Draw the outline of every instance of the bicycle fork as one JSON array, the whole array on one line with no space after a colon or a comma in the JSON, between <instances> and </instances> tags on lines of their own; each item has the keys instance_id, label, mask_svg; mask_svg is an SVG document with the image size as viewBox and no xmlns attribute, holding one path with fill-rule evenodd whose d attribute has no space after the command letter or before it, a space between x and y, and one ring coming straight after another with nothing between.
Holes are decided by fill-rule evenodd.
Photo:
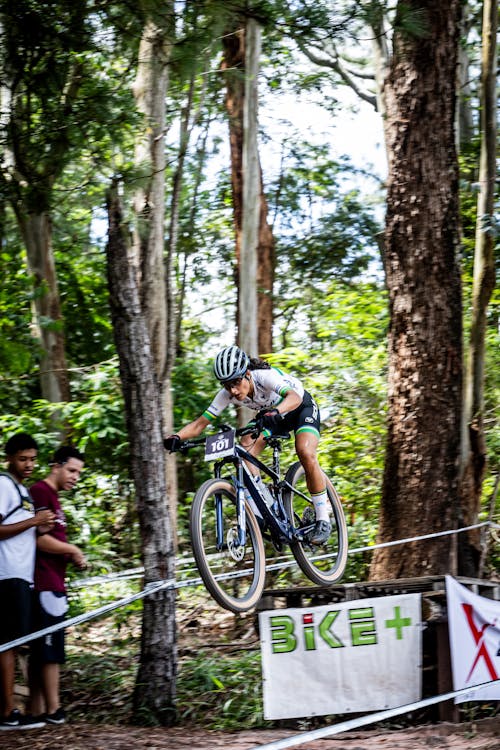
<instances>
[{"instance_id":1,"label":"bicycle fork","mask_svg":"<svg viewBox=\"0 0 500 750\"><path fill-rule=\"evenodd\" d=\"M236 495L235 501L236 505L237 536L234 529L228 529L226 538L225 522L224 517L224 500L222 494L216 494L215 499L216 535L217 550L222 550L227 543L228 548L243 547L246 543L246 516L245 499L242 467L238 465L238 469L235 483ZM220 471L216 470L216 476L220 476Z\"/></svg>"}]
</instances>

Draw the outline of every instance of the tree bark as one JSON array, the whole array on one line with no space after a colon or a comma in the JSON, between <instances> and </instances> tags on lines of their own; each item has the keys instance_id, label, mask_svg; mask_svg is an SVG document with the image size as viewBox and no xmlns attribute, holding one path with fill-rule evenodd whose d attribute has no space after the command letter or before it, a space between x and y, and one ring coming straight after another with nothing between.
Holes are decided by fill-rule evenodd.
<instances>
[{"instance_id":1,"label":"tree bark","mask_svg":"<svg viewBox=\"0 0 500 750\"><path fill-rule=\"evenodd\" d=\"M16 214L26 248L28 268L34 279L34 303L36 314L37 331L39 336L42 353L40 365L40 381L42 397L53 403L66 402L70 400L70 392L67 365L65 353L65 342L57 279L52 246L52 229L50 216L47 211L37 214L28 212L26 207L20 209L17 205Z\"/></svg>"},{"instance_id":2,"label":"tree bark","mask_svg":"<svg viewBox=\"0 0 500 750\"><path fill-rule=\"evenodd\" d=\"M109 236L107 250L109 291L114 333L120 364L120 372L125 404L131 456L131 466L136 493L142 543L145 584L174 578L174 551L166 491L164 451L162 441L161 405L160 392L146 318L141 308L137 271L126 243L122 212L116 185L108 193ZM135 718L137 722L151 714L163 725L171 725L175 719L175 707L177 656L175 620L175 589L165 589L144 599L140 661L133 701Z\"/></svg>"},{"instance_id":3,"label":"tree bark","mask_svg":"<svg viewBox=\"0 0 500 750\"><path fill-rule=\"evenodd\" d=\"M494 211L496 171L497 128L496 113L497 102L496 89L496 39L498 20L498 0L485 0L483 8L481 85L480 96L480 130L481 142L479 176L480 188L478 198L472 298L472 320L468 346L463 420L462 427L462 519L467 526L476 523L481 502L482 487L486 461L486 443L484 423L484 377L488 304L495 286L495 246ZM460 540L462 556L460 572L465 575L473 576L477 574L481 550L480 530L474 530Z\"/></svg>"},{"instance_id":4,"label":"tree bark","mask_svg":"<svg viewBox=\"0 0 500 750\"><path fill-rule=\"evenodd\" d=\"M243 233L244 177L245 171L243 165L244 153L249 143L245 144L244 127L246 96L252 95L254 101L247 109L247 122L254 118L254 155L250 157L248 149L246 159L254 163L254 179L258 179L258 187L254 188L256 195L252 198L254 210L258 209L257 266L254 276L257 297L256 301L257 317L255 323L257 330L256 348L251 350L251 354L272 352L273 304L273 292L275 261L274 250L274 238L268 220L268 206L264 192L262 175L257 148L257 103L256 94L258 62L252 52L254 70L253 74L247 70L246 49L245 40L248 26L233 28L232 32L225 35L223 40L224 56L222 68L226 70L226 93L225 104L228 115L231 164L231 177L233 204L233 217L235 234L236 278L238 294L236 319L238 323L238 341L244 347L240 329L241 283L248 283L248 274L242 271L241 253ZM256 220L250 219L249 226Z\"/></svg>"},{"instance_id":5,"label":"tree bark","mask_svg":"<svg viewBox=\"0 0 500 750\"><path fill-rule=\"evenodd\" d=\"M174 31L173 26L174 11L173 3L169 0L157 18L149 17L145 24L140 44L136 77L133 88L136 104L144 119L144 127L136 139L135 162L144 175L144 182L137 190L134 197L135 224L133 232L134 260L138 273L141 306L147 323L160 391L160 399L165 435L173 431L173 397L171 391L171 378L175 355L176 312L175 307L175 285L172 278L172 259L165 249L165 160L166 100L169 78L169 62ZM176 528L177 492L177 480L175 456L170 454L165 458L167 489L172 511L172 528Z\"/></svg>"},{"instance_id":6,"label":"tree bark","mask_svg":"<svg viewBox=\"0 0 500 750\"><path fill-rule=\"evenodd\" d=\"M165 211L165 105L168 82L168 66L172 33L169 28L160 28L150 17L146 22L140 44L136 79L133 88L137 108L144 116L144 126L136 141L135 162L144 175L144 182L134 195L134 208L136 220L133 232L133 247L139 282L141 305L147 322L157 375L161 379L165 374L167 357L167 309L170 314L172 303L166 292L164 257L165 245L164 237Z\"/></svg>"},{"instance_id":7,"label":"tree bark","mask_svg":"<svg viewBox=\"0 0 500 750\"><path fill-rule=\"evenodd\" d=\"M384 541L456 528L459 518L459 472L462 371L461 279L458 258L459 237L458 176L454 128L460 0L409 2L410 7L419 11L425 25L425 34L413 37L396 23L394 51L384 93L387 116L385 122L389 166L385 248L385 266L390 306L388 433L378 540ZM455 572L453 535L375 551L370 578L381 579ZM398 9L407 12L409 3L400 3Z\"/></svg>"}]
</instances>

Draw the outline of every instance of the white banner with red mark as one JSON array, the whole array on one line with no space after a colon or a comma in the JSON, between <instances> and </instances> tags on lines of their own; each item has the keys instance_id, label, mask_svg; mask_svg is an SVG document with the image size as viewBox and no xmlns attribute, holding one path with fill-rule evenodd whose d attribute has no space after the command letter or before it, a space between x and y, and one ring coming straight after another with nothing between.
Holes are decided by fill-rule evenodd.
<instances>
[{"instance_id":1,"label":"white banner with red mark","mask_svg":"<svg viewBox=\"0 0 500 750\"><path fill-rule=\"evenodd\" d=\"M446 576L446 581L449 633L454 691L490 682L481 689L475 690L470 696L466 693L455 699L455 702L500 700L500 621L500 602L477 595L459 583L452 576Z\"/></svg>"}]
</instances>

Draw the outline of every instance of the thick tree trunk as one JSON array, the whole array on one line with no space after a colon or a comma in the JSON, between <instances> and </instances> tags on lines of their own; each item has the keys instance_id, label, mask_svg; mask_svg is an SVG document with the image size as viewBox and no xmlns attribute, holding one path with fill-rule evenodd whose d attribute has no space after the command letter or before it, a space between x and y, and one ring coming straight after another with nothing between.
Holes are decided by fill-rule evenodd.
<instances>
[{"instance_id":1,"label":"thick tree trunk","mask_svg":"<svg viewBox=\"0 0 500 750\"><path fill-rule=\"evenodd\" d=\"M387 116L385 121L389 166L385 251L385 260L390 309L388 437L378 540L385 541L456 528L459 517L459 470L462 373L461 281L458 259L459 232L458 177L454 130L456 73L460 0L423 0L409 5L420 11L426 29L425 36L413 37L406 31L396 31L395 49L384 91ZM372 579L439 574L455 570L453 535L375 551L371 571Z\"/></svg>"},{"instance_id":2,"label":"thick tree trunk","mask_svg":"<svg viewBox=\"0 0 500 750\"><path fill-rule=\"evenodd\" d=\"M468 348L462 433L462 515L465 525L476 524L481 501L483 479L486 462L486 443L484 423L484 378L487 318L488 305L495 285L495 253L494 208L496 175L497 123L496 69L497 65L496 42L498 19L498 0L485 0L483 8L482 55L480 123L481 143L479 178L480 191L478 196L472 301L472 320ZM461 560L460 573L474 577L477 573L481 550L480 532L476 530L461 538Z\"/></svg>"},{"instance_id":3,"label":"thick tree trunk","mask_svg":"<svg viewBox=\"0 0 500 750\"><path fill-rule=\"evenodd\" d=\"M162 435L160 393L146 320L141 308L136 271L126 244L126 232L122 224L123 218L117 190L115 185L108 195L109 237L107 250L110 297L114 334L120 362L120 372L124 396L131 455L131 465L137 499L145 573L145 584L174 578L174 553L165 482L165 465ZM177 661L175 617L175 589L166 589L144 599L140 663L134 696L135 719L140 722L142 716L153 715L163 726L174 723Z\"/></svg>"},{"instance_id":4,"label":"thick tree trunk","mask_svg":"<svg viewBox=\"0 0 500 750\"><path fill-rule=\"evenodd\" d=\"M240 285L242 273L241 266L241 254L243 231L244 153L247 146L244 141L245 93L253 95L251 89L256 90L257 82L247 70L245 38L245 28L239 28L225 35L223 40L224 54L223 69L226 69L226 109L228 114L231 162L231 174L235 236L236 272L236 282L238 290L237 313L237 321L240 321L241 295ZM273 298L274 270L275 266L274 241L271 228L267 220L268 208L263 186L262 174L257 150L255 152L254 177L258 180L257 195L254 199L254 208L258 210L257 265L253 282L256 286L257 300L257 340L256 349L251 354L272 352ZM247 111L247 117L256 117L256 101ZM240 333L238 340L241 345L245 346ZM257 125L256 119L254 126L255 138ZM248 274L244 273L244 278L248 281ZM258 58L254 65L258 66ZM254 148L258 149L255 141Z\"/></svg>"},{"instance_id":5,"label":"thick tree trunk","mask_svg":"<svg viewBox=\"0 0 500 750\"><path fill-rule=\"evenodd\" d=\"M23 236L27 254L28 268L34 279L35 294L34 299L37 326L42 353L40 368L40 379L42 398L54 403L70 401L69 380L65 352L65 341L55 265L52 247L52 231L50 215L46 212L38 214L30 213L25 209L16 208L17 219Z\"/></svg>"}]
</instances>

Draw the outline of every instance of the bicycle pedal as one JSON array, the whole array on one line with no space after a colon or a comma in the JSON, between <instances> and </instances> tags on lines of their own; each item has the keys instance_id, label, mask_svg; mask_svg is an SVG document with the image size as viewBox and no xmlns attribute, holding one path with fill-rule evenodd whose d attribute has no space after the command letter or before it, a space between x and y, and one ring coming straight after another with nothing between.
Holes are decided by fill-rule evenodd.
<instances>
[{"instance_id":1,"label":"bicycle pedal","mask_svg":"<svg viewBox=\"0 0 500 750\"><path fill-rule=\"evenodd\" d=\"M306 507L302 514L301 521L301 527L314 525L316 521L316 515L314 509L311 507Z\"/></svg>"}]
</instances>

